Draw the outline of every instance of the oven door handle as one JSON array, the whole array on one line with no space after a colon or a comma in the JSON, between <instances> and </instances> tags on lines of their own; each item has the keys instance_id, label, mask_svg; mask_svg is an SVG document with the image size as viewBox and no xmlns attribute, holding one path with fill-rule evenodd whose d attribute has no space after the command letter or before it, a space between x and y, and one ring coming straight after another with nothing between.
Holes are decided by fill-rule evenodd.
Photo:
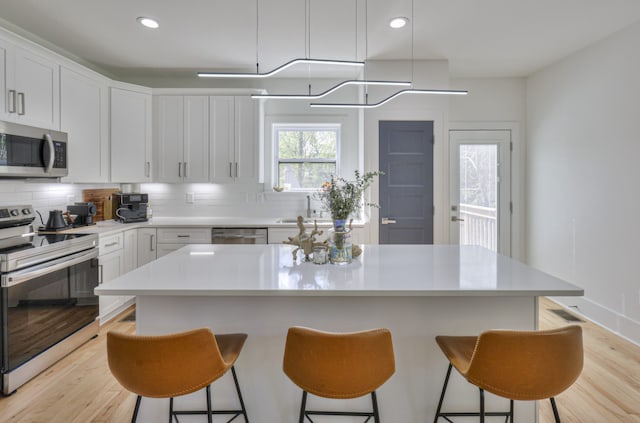
<instances>
[{"instance_id":1,"label":"oven door handle","mask_svg":"<svg viewBox=\"0 0 640 423\"><path fill-rule=\"evenodd\" d=\"M94 258L98 258L98 253L97 249L90 249L92 250L85 251L71 255L22 270L13 272L2 276L1 286L4 288L13 286L35 278L75 265Z\"/></svg>"}]
</instances>

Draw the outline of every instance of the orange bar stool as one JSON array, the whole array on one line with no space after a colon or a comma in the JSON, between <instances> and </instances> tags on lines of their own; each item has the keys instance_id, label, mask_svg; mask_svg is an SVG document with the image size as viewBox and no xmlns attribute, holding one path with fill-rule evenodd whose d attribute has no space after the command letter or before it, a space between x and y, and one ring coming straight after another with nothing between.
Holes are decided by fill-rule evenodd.
<instances>
[{"instance_id":1,"label":"orange bar stool","mask_svg":"<svg viewBox=\"0 0 640 423\"><path fill-rule=\"evenodd\" d=\"M247 334L230 334L214 335L207 327L184 332L159 336L146 336L130 335L111 331L107 333L107 346L108 364L113 375L123 387L138 395L131 423L136 421L142 396L153 398L170 398L169 422L178 421L177 415L188 414L206 415L210 423L214 414L233 415L232 420L242 414L246 423L248 419L234 366L246 339ZM226 373L231 369L241 409L237 410L211 410L210 384ZM206 387L207 411L173 411L173 398L195 392Z\"/></svg>"},{"instance_id":2,"label":"orange bar stool","mask_svg":"<svg viewBox=\"0 0 640 423\"><path fill-rule=\"evenodd\" d=\"M580 375L583 365L583 353L582 330L580 326L569 326L564 328L542 331L517 331L495 330L484 332L479 337L469 336L437 336L436 340L444 354L450 362L434 420L434 423L441 417L450 422L449 417L464 416L480 416L480 422L483 423L485 416L505 416L507 421L513 422L513 400L535 400L550 399L556 423L561 423L554 397L569 388ZM478 387L480 391L480 413L468 413L440 412L452 367L456 369L468 382ZM484 390L510 400L510 412L484 412Z\"/></svg>"},{"instance_id":3,"label":"orange bar stool","mask_svg":"<svg viewBox=\"0 0 640 423\"><path fill-rule=\"evenodd\" d=\"M332 333L301 327L291 327L288 332L285 348L283 364L284 373L298 386L303 390L299 419L299 423L303 423L305 417L311 421L311 415L340 416L366 416L368 421L373 417L376 423L380 422L376 393L375 391L391 377L395 371L395 363L390 330L378 329L349 333ZM308 393L324 398L339 399L351 399L371 394L372 412L306 411Z\"/></svg>"}]
</instances>

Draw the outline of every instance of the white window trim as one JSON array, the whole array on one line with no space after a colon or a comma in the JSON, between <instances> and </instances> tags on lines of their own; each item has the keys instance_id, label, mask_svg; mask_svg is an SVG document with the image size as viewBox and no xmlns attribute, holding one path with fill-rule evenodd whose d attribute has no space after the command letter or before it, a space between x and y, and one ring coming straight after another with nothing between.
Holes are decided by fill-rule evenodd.
<instances>
[{"instance_id":1,"label":"white window trim","mask_svg":"<svg viewBox=\"0 0 640 423\"><path fill-rule=\"evenodd\" d=\"M308 128L320 129L324 128L337 129L336 168L336 174L340 174L340 165L343 124L342 119L323 119L318 123L316 118L306 118L300 117L300 121L281 120L270 119L267 124L270 129L270 134L271 154L272 163L270 167L271 171L271 175L270 179L273 185L279 184L278 177L278 168L279 162L276 133L278 129L290 127L291 129ZM319 191L320 187L312 189L310 188L294 188L289 190L289 192L314 192Z\"/></svg>"}]
</instances>

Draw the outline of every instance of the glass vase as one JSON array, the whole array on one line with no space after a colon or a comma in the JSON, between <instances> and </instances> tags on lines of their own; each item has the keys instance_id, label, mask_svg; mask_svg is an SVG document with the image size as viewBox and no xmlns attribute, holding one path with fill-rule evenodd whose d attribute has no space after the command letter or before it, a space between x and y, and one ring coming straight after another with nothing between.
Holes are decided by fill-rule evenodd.
<instances>
[{"instance_id":1,"label":"glass vase","mask_svg":"<svg viewBox=\"0 0 640 423\"><path fill-rule=\"evenodd\" d=\"M350 229L343 226L337 226L328 230L329 234L329 259L332 264L337 264L339 265L352 263L352 245Z\"/></svg>"}]
</instances>

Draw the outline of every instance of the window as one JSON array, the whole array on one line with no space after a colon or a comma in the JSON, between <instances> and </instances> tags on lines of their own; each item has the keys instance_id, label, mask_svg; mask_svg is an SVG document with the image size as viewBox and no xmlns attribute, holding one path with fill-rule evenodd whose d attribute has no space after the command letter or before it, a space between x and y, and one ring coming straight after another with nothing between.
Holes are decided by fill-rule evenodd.
<instances>
[{"instance_id":1,"label":"window","mask_svg":"<svg viewBox=\"0 0 640 423\"><path fill-rule=\"evenodd\" d=\"M297 124L293 125L283 124L274 124L273 128L276 145L276 176L277 184L293 190L319 189L324 181L330 180L331 175L338 173L337 162L340 138L340 124Z\"/></svg>"}]
</instances>

